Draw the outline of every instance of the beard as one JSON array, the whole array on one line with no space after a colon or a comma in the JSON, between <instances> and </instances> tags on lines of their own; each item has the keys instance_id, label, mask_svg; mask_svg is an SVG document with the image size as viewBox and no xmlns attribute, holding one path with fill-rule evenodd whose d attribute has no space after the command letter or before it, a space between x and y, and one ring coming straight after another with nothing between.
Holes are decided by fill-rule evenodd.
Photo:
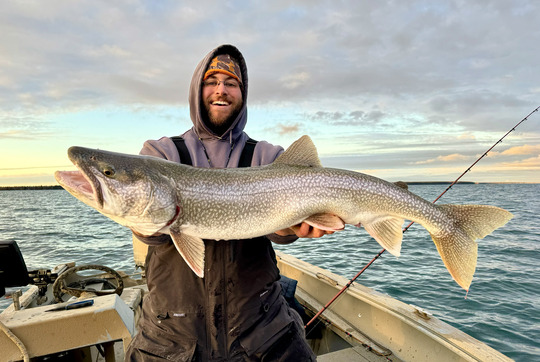
<instances>
[{"instance_id":1,"label":"beard","mask_svg":"<svg viewBox=\"0 0 540 362\"><path fill-rule=\"evenodd\" d=\"M234 122L239 114L243 106L243 102L239 102L233 105L229 112L225 113L221 112L213 112L211 108L211 101L204 101L204 107L206 111L204 120L206 125L215 133L220 136L224 134Z\"/></svg>"}]
</instances>

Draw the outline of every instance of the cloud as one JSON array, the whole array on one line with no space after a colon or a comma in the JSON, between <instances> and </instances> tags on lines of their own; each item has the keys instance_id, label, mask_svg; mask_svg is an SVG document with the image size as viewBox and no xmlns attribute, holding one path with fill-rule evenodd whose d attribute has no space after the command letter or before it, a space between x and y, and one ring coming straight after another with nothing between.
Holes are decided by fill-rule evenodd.
<instances>
[{"instance_id":1,"label":"cloud","mask_svg":"<svg viewBox=\"0 0 540 362\"><path fill-rule=\"evenodd\" d=\"M0 112L0 139L7 139L30 140L40 139L48 137L55 133L50 128L48 122L43 119L39 114L33 116L29 115L19 115L15 112Z\"/></svg>"},{"instance_id":2,"label":"cloud","mask_svg":"<svg viewBox=\"0 0 540 362\"><path fill-rule=\"evenodd\" d=\"M137 0L110 6L84 0L77 3L28 1L24 3L12 2L4 5L0 21L3 40L0 46L1 83L9 86L11 94L1 94L7 106L13 107L13 100L20 95L31 93L33 102L49 107L83 101L95 105L119 102L157 103L186 102L188 84L195 65L211 48L220 43L231 42L239 46L246 56L255 93L250 102L300 102L323 98L329 109L338 100L350 100L351 104L392 102L394 107L430 111L429 116L451 117L465 126L488 122L484 114L495 106L516 109L527 104L527 89L538 88L532 81L540 56L529 45L537 42L539 34L523 25L534 22L535 2L523 1L531 11L516 11L520 6L498 1L491 2L489 7L461 3L427 5L418 3L397 4L387 0L375 5L351 1L339 7L323 2L291 4L283 1L261 4L227 4L227 10L240 16L222 18L223 3L212 0L204 11L174 2L157 5L150 1ZM122 77L132 88L117 85ZM480 122L475 115L479 113L483 116Z\"/></svg>"},{"instance_id":3,"label":"cloud","mask_svg":"<svg viewBox=\"0 0 540 362\"><path fill-rule=\"evenodd\" d=\"M280 82L282 83L285 88L293 90L306 85L309 81L310 77L309 73L304 71L296 74L292 74L286 75L280 78Z\"/></svg>"},{"instance_id":4,"label":"cloud","mask_svg":"<svg viewBox=\"0 0 540 362\"><path fill-rule=\"evenodd\" d=\"M277 125L277 132L279 135L296 134L299 132L300 128L300 124L297 123L289 125L286 125L279 123Z\"/></svg>"},{"instance_id":5,"label":"cloud","mask_svg":"<svg viewBox=\"0 0 540 362\"><path fill-rule=\"evenodd\" d=\"M429 164L439 162L452 162L468 160L472 157L460 154L454 153L456 154L452 154L443 156L439 156L435 158L416 162L414 164L420 165L425 164Z\"/></svg>"},{"instance_id":6,"label":"cloud","mask_svg":"<svg viewBox=\"0 0 540 362\"><path fill-rule=\"evenodd\" d=\"M367 111L356 110L347 112L339 111L318 111L314 113L309 113L304 116L307 118L316 121L334 125L345 125L350 126L360 124L375 124L383 122L389 115L379 110Z\"/></svg>"},{"instance_id":7,"label":"cloud","mask_svg":"<svg viewBox=\"0 0 540 362\"><path fill-rule=\"evenodd\" d=\"M502 161L495 164L496 167L511 169L516 170L540 170L540 145L533 146L525 145L526 146L513 147L500 153L497 155L499 160L501 159L501 156L507 156L507 161ZM516 156L522 156L525 155L531 155L534 157L520 158L516 159L515 155Z\"/></svg>"},{"instance_id":8,"label":"cloud","mask_svg":"<svg viewBox=\"0 0 540 362\"><path fill-rule=\"evenodd\" d=\"M476 138L473 133L467 132L465 133L464 133L459 136L458 137L459 140L475 140Z\"/></svg>"},{"instance_id":9,"label":"cloud","mask_svg":"<svg viewBox=\"0 0 540 362\"><path fill-rule=\"evenodd\" d=\"M0 139L34 139L34 137L30 136L27 132L20 130L9 130L4 132L0 132Z\"/></svg>"},{"instance_id":10,"label":"cloud","mask_svg":"<svg viewBox=\"0 0 540 362\"><path fill-rule=\"evenodd\" d=\"M492 158L504 156L508 157L524 155L540 155L540 144L533 145L529 144L524 145L511 147L503 151L491 151L488 155L488 157Z\"/></svg>"},{"instance_id":11,"label":"cloud","mask_svg":"<svg viewBox=\"0 0 540 362\"><path fill-rule=\"evenodd\" d=\"M500 152L501 155L540 155L540 144L536 145L527 145L512 147L504 151Z\"/></svg>"},{"instance_id":12,"label":"cloud","mask_svg":"<svg viewBox=\"0 0 540 362\"><path fill-rule=\"evenodd\" d=\"M134 55L132 52L117 45L104 44L98 47L92 48L87 50L87 54L89 57L102 58L116 57L117 58L126 58Z\"/></svg>"},{"instance_id":13,"label":"cloud","mask_svg":"<svg viewBox=\"0 0 540 362\"><path fill-rule=\"evenodd\" d=\"M502 166L509 168L519 169L526 170L539 170L540 172L540 155L537 156L513 162L510 162L502 163Z\"/></svg>"}]
</instances>

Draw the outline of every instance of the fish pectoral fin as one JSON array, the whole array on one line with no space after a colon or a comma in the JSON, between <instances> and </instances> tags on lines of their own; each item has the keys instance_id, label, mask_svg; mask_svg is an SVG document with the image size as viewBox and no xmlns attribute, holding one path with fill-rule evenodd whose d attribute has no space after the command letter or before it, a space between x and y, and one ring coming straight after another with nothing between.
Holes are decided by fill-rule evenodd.
<instances>
[{"instance_id":1,"label":"fish pectoral fin","mask_svg":"<svg viewBox=\"0 0 540 362\"><path fill-rule=\"evenodd\" d=\"M400 256L400 252L403 233L402 228L404 221L404 219L388 216L381 216L369 221L370 222L363 221L361 224L365 229L379 244L393 255L396 256Z\"/></svg>"},{"instance_id":2,"label":"fish pectoral fin","mask_svg":"<svg viewBox=\"0 0 540 362\"><path fill-rule=\"evenodd\" d=\"M204 242L201 238L177 232L171 230L171 237L176 248L190 268L191 268L196 275L200 277L204 277L204 261L205 247Z\"/></svg>"},{"instance_id":3,"label":"fish pectoral fin","mask_svg":"<svg viewBox=\"0 0 540 362\"><path fill-rule=\"evenodd\" d=\"M303 221L316 228L323 230L330 231L334 231L343 230L345 226L344 221L339 217L333 214L325 213L316 214L312 215Z\"/></svg>"}]
</instances>

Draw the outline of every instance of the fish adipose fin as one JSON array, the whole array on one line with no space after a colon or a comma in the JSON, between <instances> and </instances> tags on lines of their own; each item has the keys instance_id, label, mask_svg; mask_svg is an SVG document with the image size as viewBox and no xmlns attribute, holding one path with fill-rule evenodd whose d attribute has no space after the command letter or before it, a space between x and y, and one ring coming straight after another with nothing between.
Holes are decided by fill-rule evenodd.
<instances>
[{"instance_id":1,"label":"fish adipose fin","mask_svg":"<svg viewBox=\"0 0 540 362\"><path fill-rule=\"evenodd\" d=\"M281 164L290 165L310 167L323 167L318 156L317 150L310 137L306 135L304 135L288 147L271 165L277 165Z\"/></svg>"},{"instance_id":2,"label":"fish adipose fin","mask_svg":"<svg viewBox=\"0 0 540 362\"><path fill-rule=\"evenodd\" d=\"M439 205L438 207L444 211L453 222L455 229L451 230L442 230L438 232L429 231L440 255L443 262L453 278L461 287L468 291L476 268L477 258L477 250L478 246L476 240L484 237L488 235L496 229L506 224L513 216L510 212L500 208L492 206L474 205Z\"/></svg>"},{"instance_id":3,"label":"fish adipose fin","mask_svg":"<svg viewBox=\"0 0 540 362\"><path fill-rule=\"evenodd\" d=\"M367 222L362 222L362 225L365 229L379 244L393 255L397 257L400 256L400 252L403 233L402 226L404 222L404 219L390 216L382 216Z\"/></svg>"},{"instance_id":4,"label":"fish adipose fin","mask_svg":"<svg viewBox=\"0 0 540 362\"><path fill-rule=\"evenodd\" d=\"M204 258L205 248L204 241L199 237L187 235L182 233L173 231L171 229L171 237L176 248L188 265L198 277L204 277Z\"/></svg>"},{"instance_id":5,"label":"fish adipose fin","mask_svg":"<svg viewBox=\"0 0 540 362\"><path fill-rule=\"evenodd\" d=\"M345 224L343 220L339 217L333 214L323 213L318 214L314 214L303 221L314 227L322 230L331 231L336 231L345 229Z\"/></svg>"}]
</instances>

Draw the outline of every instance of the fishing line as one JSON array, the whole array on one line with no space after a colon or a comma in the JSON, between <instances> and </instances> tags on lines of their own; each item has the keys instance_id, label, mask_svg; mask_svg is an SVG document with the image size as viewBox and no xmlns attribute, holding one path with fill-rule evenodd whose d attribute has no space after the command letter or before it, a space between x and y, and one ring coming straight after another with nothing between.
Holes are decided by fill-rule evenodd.
<instances>
[{"instance_id":1,"label":"fishing line","mask_svg":"<svg viewBox=\"0 0 540 362\"><path fill-rule=\"evenodd\" d=\"M435 203L446 193L466 174L483 158L497 145L512 132L522 123L528 119L531 115L539 110L540 106L538 106L520 121L486 151L474 162L455 180L432 202ZM305 329L313 322L327 309L328 309L333 302L350 287L355 280L368 268L372 265L374 261L381 257L386 250L387 249L382 249L367 265L350 280L320 311L316 313L314 317L305 325ZM415 222L411 222L403 230L404 234Z\"/></svg>"}]
</instances>

